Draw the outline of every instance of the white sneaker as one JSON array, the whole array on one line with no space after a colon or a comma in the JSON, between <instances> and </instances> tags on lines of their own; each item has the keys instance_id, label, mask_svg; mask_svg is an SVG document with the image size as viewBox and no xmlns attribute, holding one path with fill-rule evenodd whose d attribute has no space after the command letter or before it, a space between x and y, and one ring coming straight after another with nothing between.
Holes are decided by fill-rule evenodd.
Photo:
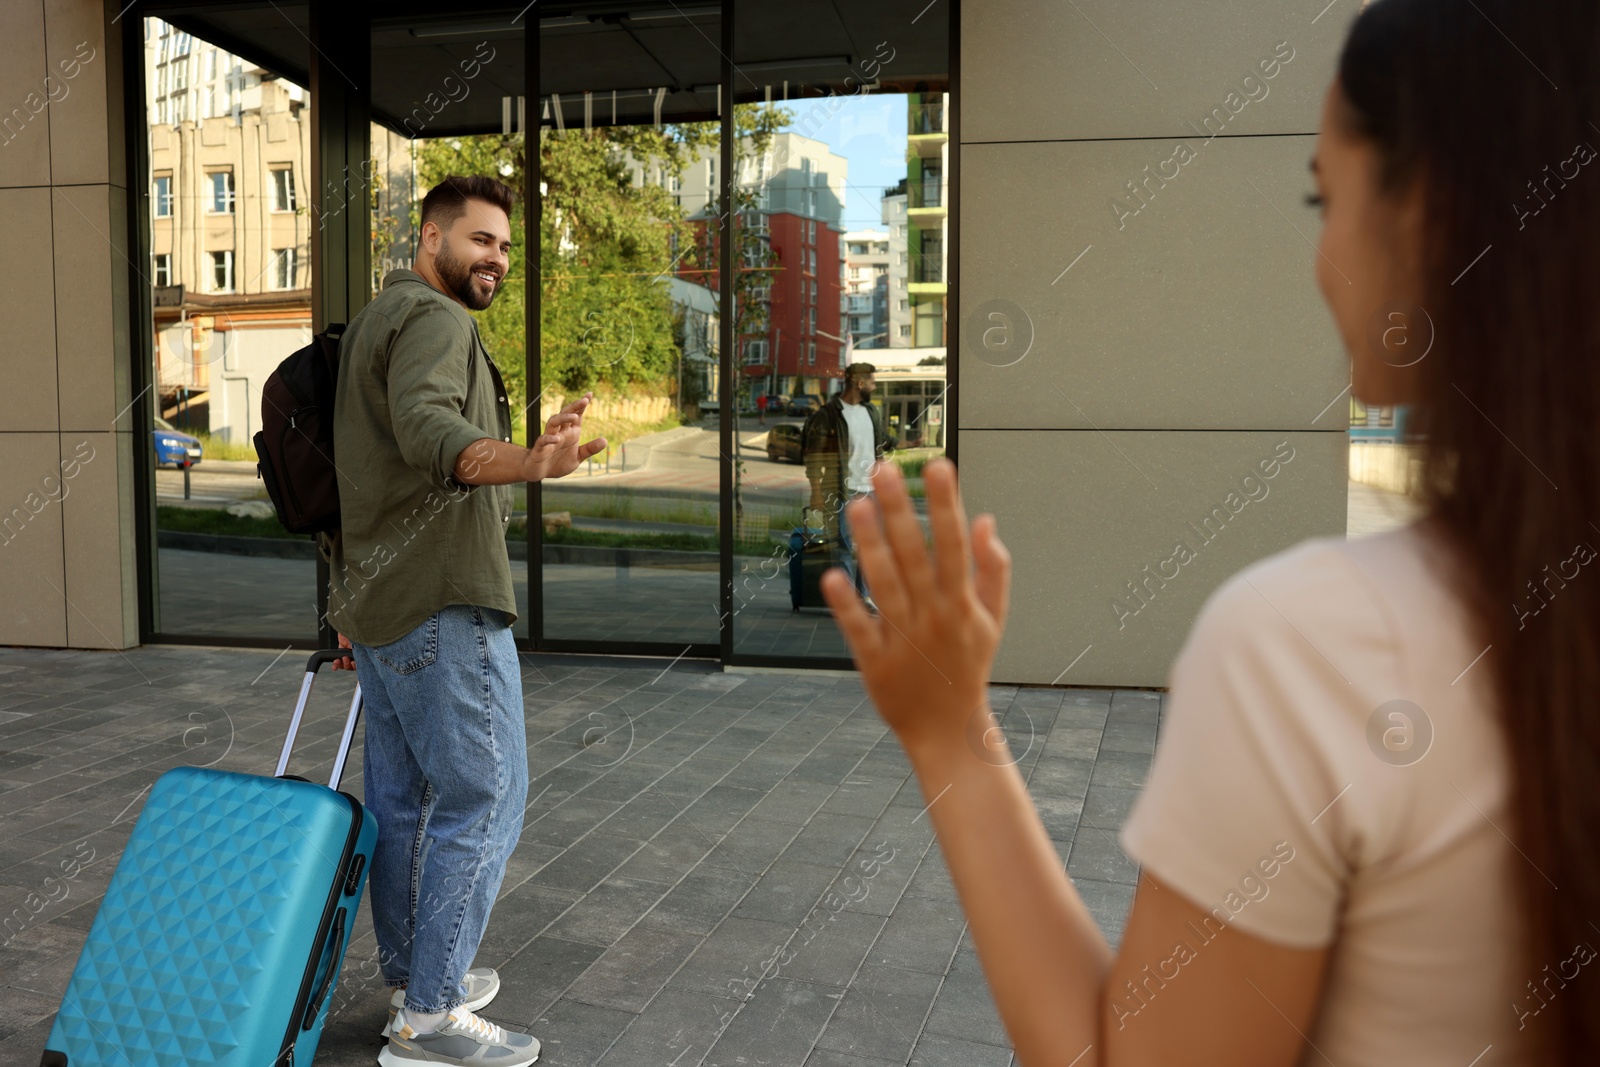
<instances>
[{"instance_id":1,"label":"white sneaker","mask_svg":"<svg viewBox=\"0 0 1600 1067\"><path fill-rule=\"evenodd\" d=\"M463 984L466 1000L459 1006L469 1012L474 1012L486 1006L495 998L500 988L500 980L496 971L491 968L472 968L464 975ZM393 991L389 1005L387 1022L380 1035L387 1038L392 1032L397 1012L403 1007L406 992L402 987Z\"/></svg>"},{"instance_id":2,"label":"white sneaker","mask_svg":"<svg viewBox=\"0 0 1600 1067\"><path fill-rule=\"evenodd\" d=\"M384 1067L404 1067L420 1063L454 1065L458 1067L525 1067L537 1061L540 1051L540 1042L530 1035L510 1032L460 1007L453 1009L435 1030L418 1035L407 1022L404 1007L398 1012L387 1044L378 1053L378 1063Z\"/></svg>"}]
</instances>

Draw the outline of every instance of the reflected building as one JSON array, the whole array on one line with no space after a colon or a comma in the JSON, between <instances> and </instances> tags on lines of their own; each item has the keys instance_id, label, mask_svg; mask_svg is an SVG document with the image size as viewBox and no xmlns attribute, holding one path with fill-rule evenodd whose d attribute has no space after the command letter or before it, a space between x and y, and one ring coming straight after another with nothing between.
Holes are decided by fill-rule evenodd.
<instances>
[{"instance_id":1,"label":"reflected building","mask_svg":"<svg viewBox=\"0 0 1600 1067\"><path fill-rule=\"evenodd\" d=\"M151 169L151 265L156 390L160 415L184 430L212 433L227 442L246 443L258 425L259 387L293 341L310 336L309 219L304 208L310 171L310 126L304 89L153 18L146 23L145 57Z\"/></svg>"},{"instance_id":2,"label":"reflected building","mask_svg":"<svg viewBox=\"0 0 1600 1067\"><path fill-rule=\"evenodd\" d=\"M147 19L144 58L151 180L151 257L148 276L152 286L154 373L160 415L182 430L210 434L226 444L247 444L259 425L260 388L285 355L309 342L312 322L310 249L312 228L345 210L374 210L374 291L384 270L411 264L414 253L412 161L408 141L383 127L372 125L372 165L365 171L329 181L329 204L320 217L311 206L311 128L307 89L155 18Z\"/></svg>"},{"instance_id":3,"label":"reflected building","mask_svg":"<svg viewBox=\"0 0 1600 1067\"><path fill-rule=\"evenodd\" d=\"M845 265L842 218L849 161L820 141L789 132L779 132L764 155L744 154L737 179L740 189L753 195L755 208L740 215L736 228L743 255L740 269L765 273L768 279L753 286L754 298L763 305L748 318L758 326L740 338L739 361L747 392L812 393L827 395L842 372ZM689 219L695 244L713 249L717 223L714 200L718 175L715 157L709 153L693 160L678 181L633 165L635 182L666 183ZM683 262L676 269L679 277L718 292L718 275Z\"/></svg>"},{"instance_id":4,"label":"reflected building","mask_svg":"<svg viewBox=\"0 0 1600 1067\"><path fill-rule=\"evenodd\" d=\"M845 233L845 305L843 310L847 320L846 327L856 349L887 347L888 321L888 275L891 256L888 231L869 229Z\"/></svg>"},{"instance_id":5,"label":"reflected building","mask_svg":"<svg viewBox=\"0 0 1600 1067\"><path fill-rule=\"evenodd\" d=\"M907 313L911 345L917 347L946 346L948 188L947 183L949 147L947 93L908 93L907 175L904 200Z\"/></svg>"},{"instance_id":6,"label":"reflected building","mask_svg":"<svg viewBox=\"0 0 1600 1067\"><path fill-rule=\"evenodd\" d=\"M881 219L888 232L888 268L884 276L886 319L885 347L909 347L912 343L911 317L908 286L908 235L906 178L902 178L900 182L885 191L881 199Z\"/></svg>"}]
</instances>

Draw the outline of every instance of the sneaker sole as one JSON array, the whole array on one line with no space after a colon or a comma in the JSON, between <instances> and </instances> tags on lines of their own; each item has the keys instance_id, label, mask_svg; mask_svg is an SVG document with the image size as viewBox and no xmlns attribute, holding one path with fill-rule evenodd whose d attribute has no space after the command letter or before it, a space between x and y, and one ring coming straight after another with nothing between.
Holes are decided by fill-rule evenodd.
<instances>
[{"instance_id":1,"label":"sneaker sole","mask_svg":"<svg viewBox=\"0 0 1600 1067\"><path fill-rule=\"evenodd\" d=\"M475 1012L493 1001L497 995L500 987L498 983L487 996L477 1000L467 1000L461 1005L468 1010ZM396 1009L390 1005L388 1020L380 1033L381 1037L387 1038L391 1034L396 1013Z\"/></svg>"},{"instance_id":2,"label":"sneaker sole","mask_svg":"<svg viewBox=\"0 0 1600 1067\"><path fill-rule=\"evenodd\" d=\"M381 1067L409 1067L421 1063L460 1063L456 1060L430 1057L424 1054L425 1058L421 1059L394 1055L387 1044L378 1053L377 1060ZM532 1058L524 1060L504 1060L506 1067L525 1067L538 1061L542 1047L539 1052L535 1052Z\"/></svg>"}]
</instances>

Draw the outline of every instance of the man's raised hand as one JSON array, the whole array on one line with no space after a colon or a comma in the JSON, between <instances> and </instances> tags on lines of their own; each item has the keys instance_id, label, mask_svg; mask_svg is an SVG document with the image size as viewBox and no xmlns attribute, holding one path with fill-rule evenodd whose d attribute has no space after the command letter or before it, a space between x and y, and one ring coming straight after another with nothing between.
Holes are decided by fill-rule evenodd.
<instances>
[{"instance_id":1,"label":"man's raised hand","mask_svg":"<svg viewBox=\"0 0 1600 1067\"><path fill-rule=\"evenodd\" d=\"M564 477L574 471L588 458L604 450L608 446L605 437L598 437L580 445L582 417L592 399L592 392L587 392L580 398L564 407L548 421L544 432L530 444L524 466L527 481Z\"/></svg>"}]
</instances>

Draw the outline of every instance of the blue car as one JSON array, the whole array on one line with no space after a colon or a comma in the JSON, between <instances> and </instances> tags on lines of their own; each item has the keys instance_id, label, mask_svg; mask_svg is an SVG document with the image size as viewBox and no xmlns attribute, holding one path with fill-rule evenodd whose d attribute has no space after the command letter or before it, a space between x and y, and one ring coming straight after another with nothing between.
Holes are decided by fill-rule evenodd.
<instances>
[{"instance_id":1,"label":"blue car","mask_svg":"<svg viewBox=\"0 0 1600 1067\"><path fill-rule=\"evenodd\" d=\"M201 460L202 452L200 440L178 430L164 419L157 416L154 420L153 440L158 466L171 466L180 467L197 465Z\"/></svg>"}]
</instances>

